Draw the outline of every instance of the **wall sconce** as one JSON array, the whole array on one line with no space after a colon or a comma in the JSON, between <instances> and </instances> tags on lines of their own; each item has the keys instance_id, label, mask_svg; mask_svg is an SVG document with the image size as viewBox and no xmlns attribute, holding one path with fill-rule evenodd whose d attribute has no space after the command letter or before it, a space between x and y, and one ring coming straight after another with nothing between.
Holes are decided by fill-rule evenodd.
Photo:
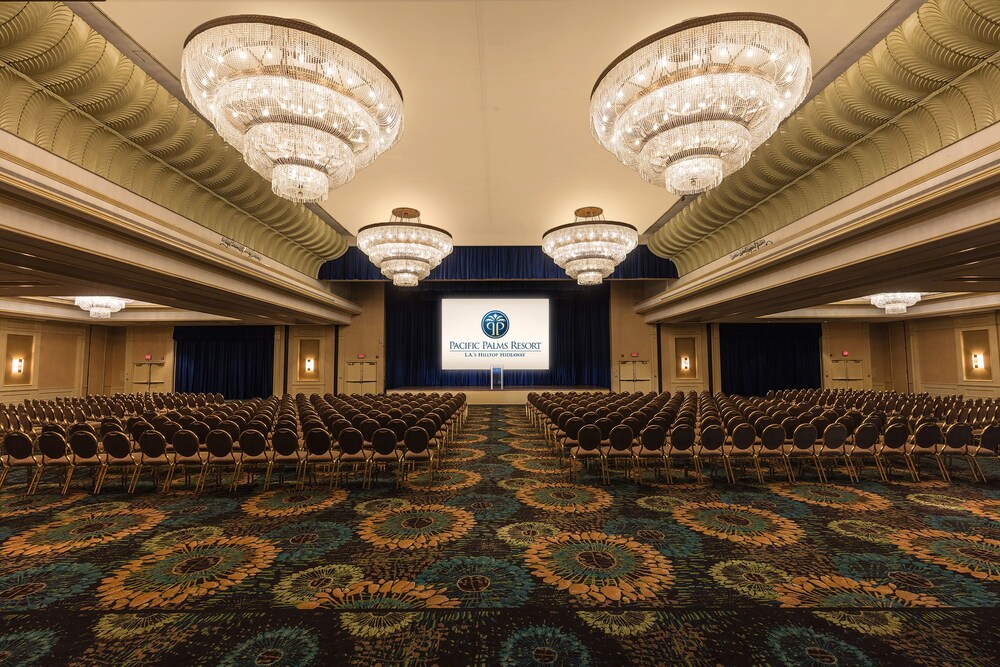
<instances>
[{"instance_id":1,"label":"wall sconce","mask_svg":"<svg viewBox=\"0 0 1000 667\"><path fill-rule=\"evenodd\" d=\"M984 354L980 353L972 353L972 368L978 370L985 368L984 359Z\"/></svg>"},{"instance_id":2,"label":"wall sconce","mask_svg":"<svg viewBox=\"0 0 1000 667\"><path fill-rule=\"evenodd\" d=\"M23 374L24 366L24 358L12 358L12 365L11 369L13 374Z\"/></svg>"},{"instance_id":3,"label":"wall sconce","mask_svg":"<svg viewBox=\"0 0 1000 667\"><path fill-rule=\"evenodd\" d=\"M305 370L308 374L314 372L314 367L315 367L313 358L306 358L305 363Z\"/></svg>"},{"instance_id":4,"label":"wall sconce","mask_svg":"<svg viewBox=\"0 0 1000 667\"><path fill-rule=\"evenodd\" d=\"M688 356L682 356L680 362L682 372L683 371L690 371L690 360Z\"/></svg>"}]
</instances>

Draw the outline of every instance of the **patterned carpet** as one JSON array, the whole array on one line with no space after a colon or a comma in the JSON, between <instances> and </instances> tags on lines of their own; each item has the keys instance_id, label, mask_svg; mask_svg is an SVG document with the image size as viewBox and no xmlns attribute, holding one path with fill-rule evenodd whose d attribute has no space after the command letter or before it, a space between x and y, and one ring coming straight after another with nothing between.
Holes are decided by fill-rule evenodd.
<instances>
[{"instance_id":1,"label":"patterned carpet","mask_svg":"<svg viewBox=\"0 0 1000 667\"><path fill-rule=\"evenodd\" d=\"M154 493L148 483L134 496L123 495L111 477L101 498L83 493L84 474L66 498L56 494L54 477L34 498L20 496L21 475L12 475L0 498L0 665L514 665L995 665L1000 622L1000 488L964 481L885 484L874 482L822 484L698 485L687 479L670 486L651 477L638 487L616 475L611 486L602 487L595 469L569 482L518 407L473 407L466 429L431 486L419 475L398 492L387 478L365 491L355 481L332 493L324 487L299 491L286 483L265 494L259 490Z\"/></svg>"}]
</instances>

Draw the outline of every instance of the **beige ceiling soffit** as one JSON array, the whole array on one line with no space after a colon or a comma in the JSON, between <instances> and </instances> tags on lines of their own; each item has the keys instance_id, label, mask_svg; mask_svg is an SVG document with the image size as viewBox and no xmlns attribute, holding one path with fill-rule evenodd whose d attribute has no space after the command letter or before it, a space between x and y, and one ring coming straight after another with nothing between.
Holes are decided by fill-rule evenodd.
<instances>
[{"instance_id":1,"label":"beige ceiling soffit","mask_svg":"<svg viewBox=\"0 0 1000 667\"><path fill-rule=\"evenodd\" d=\"M1000 4L995 0L930 0L828 87L789 118L771 140L757 150L746 167L700 197L651 237L649 247L655 254L672 259L682 274L701 267L994 123L1000 99Z\"/></svg>"},{"instance_id":2,"label":"beige ceiling soffit","mask_svg":"<svg viewBox=\"0 0 1000 667\"><path fill-rule=\"evenodd\" d=\"M268 184L247 166L234 148L225 143L202 118L198 117L63 4L54 2L0 2L0 128L128 189L187 218L308 275L315 276L321 263L346 251L346 240L308 209L273 195Z\"/></svg>"},{"instance_id":3,"label":"beige ceiling soffit","mask_svg":"<svg viewBox=\"0 0 1000 667\"><path fill-rule=\"evenodd\" d=\"M921 6L926 0L895 0L860 33L817 72L813 76L812 84L801 106L807 103L883 39ZM695 200L697 196L684 196L679 199L644 232L641 238L643 243ZM74 3L70 5L91 3Z\"/></svg>"},{"instance_id":4,"label":"beige ceiling soffit","mask_svg":"<svg viewBox=\"0 0 1000 667\"><path fill-rule=\"evenodd\" d=\"M68 1L64 4L115 47L129 58L148 75L167 90L170 94L196 115L201 116L186 99L179 81L174 74L152 55L92 2L82 1ZM315 202L302 205L315 214L338 233L344 236L350 236L349 232L328 212Z\"/></svg>"}]
</instances>

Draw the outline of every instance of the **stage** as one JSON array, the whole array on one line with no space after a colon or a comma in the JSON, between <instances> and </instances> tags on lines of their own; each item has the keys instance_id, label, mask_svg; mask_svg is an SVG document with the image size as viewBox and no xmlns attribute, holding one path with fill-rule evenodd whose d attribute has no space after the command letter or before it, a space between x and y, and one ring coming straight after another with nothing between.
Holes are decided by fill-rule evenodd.
<instances>
[{"instance_id":1,"label":"stage","mask_svg":"<svg viewBox=\"0 0 1000 667\"><path fill-rule=\"evenodd\" d=\"M449 392L454 393L465 392L469 405L524 405L527 401L527 395L532 392L540 393L545 392L584 392L607 393L611 389L594 387L554 387L550 386L540 387L519 387L501 389L492 389L477 387L408 387L396 388L387 390L386 394L410 393L440 393Z\"/></svg>"}]
</instances>

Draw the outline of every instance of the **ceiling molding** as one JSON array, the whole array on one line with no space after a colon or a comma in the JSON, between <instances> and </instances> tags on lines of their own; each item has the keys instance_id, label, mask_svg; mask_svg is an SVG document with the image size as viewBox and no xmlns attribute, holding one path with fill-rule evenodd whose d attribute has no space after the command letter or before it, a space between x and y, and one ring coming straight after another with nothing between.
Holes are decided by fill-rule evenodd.
<instances>
[{"instance_id":1,"label":"ceiling molding","mask_svg":"<svg viewBox=\"0 0 1000 667\"><path fill-rule=\"evenodd\" d=\"M674 260L682 274L707 264L875 182L880 179L994 123L1000 100L1000 6L993 0L931 0L780 126L778 133L756 151L747 166L698 198L650 238L649 247L657 254Z\"/></svg>"},{"instance_id":2,"label":"ceiling molding","mask_svg":"<svg viewBox=\"0 0 1000 667\"><path fill-rule=\"evenodd\" d=\"M211 230L234 239L283 264L314 277L323 261L339 256L348 247L345 239L307 208L273 195L267 182L249 168L236 150L224 142L204 120L195 114L63 4L55 2L0 2L0 88L6 92L0 102L0 128L128 189Z\"/></svg>"}]
</instances>

